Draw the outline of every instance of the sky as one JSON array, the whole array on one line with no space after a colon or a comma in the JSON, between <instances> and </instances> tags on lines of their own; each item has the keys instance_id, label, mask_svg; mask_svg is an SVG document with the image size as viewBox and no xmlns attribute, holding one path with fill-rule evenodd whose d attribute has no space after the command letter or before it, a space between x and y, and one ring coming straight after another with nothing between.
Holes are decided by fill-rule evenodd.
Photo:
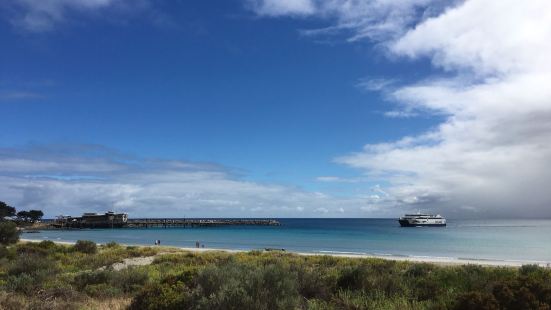
<instances>
[{"instance_id":1,"label":"sky","mask_svg":"<svg viewBox=\"0 0 551 310\"><path fill-rule=\"evenodd\" d=\"M19 209L43 209L47 217L113 210L137 217L390 217L417 211L440 213L450 218L551 218L551 63L551 1L473 0L460 1L428 0L239 0L214 1L124 0L5 0L0 2L0 199Z\"/></svg>"}]
</instances>

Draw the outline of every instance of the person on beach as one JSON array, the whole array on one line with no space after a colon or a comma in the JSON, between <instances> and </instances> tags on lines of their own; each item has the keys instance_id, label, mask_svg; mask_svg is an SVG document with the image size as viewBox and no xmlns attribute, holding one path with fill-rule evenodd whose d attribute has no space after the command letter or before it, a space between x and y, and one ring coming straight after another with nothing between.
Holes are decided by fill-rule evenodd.
<instances>
[{"instance_id":1,"label":"person on beach","mask_svg":"<svg viewBox=\"0 0 551 310\"><path fill-rule=\"evenodd\" d=\"M198 242L197 240L195 246L196 244L196 248L199 248L200 246L199 240Z\"/></svg>"}]
</instances>

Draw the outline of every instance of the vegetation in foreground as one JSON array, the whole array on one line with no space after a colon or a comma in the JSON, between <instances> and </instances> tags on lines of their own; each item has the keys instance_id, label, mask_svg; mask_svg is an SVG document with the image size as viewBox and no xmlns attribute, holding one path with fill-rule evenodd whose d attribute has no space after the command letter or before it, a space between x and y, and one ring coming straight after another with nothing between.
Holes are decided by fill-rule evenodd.
<instances>
[{"instance_id":1,"label":"vegetation in foreground","mask_svg":"<svg viewBox=\"0 0 551 310\"><path fill-rule=\"evenodd\" d=\"M97 247L94 243L83 241L73 246L59 245L46 240L40 243L20 243L0 247L0 309L548 309L551 302L551 270L528 265L521 268L494 268L474 266L443 267L430 264L399 262L376 259L354 259L323 256L303 256L273 252L255 252L233 254L218 252L192 253L164 248L147 248L127 247L112 243ZM117 271L112 268L101 268L128 258L157 255L160 251L164 252L157 256L151 265L131 267Z\"/></svg>"}]
</instances>

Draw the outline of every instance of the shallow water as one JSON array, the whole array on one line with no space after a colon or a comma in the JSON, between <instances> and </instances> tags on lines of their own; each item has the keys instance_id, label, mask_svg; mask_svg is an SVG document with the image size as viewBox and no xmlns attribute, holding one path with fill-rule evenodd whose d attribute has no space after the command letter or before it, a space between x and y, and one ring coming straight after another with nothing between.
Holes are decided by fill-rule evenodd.
<instances>
[{"instance_id":1,"label":"shallow water","mask_svg":"<svg viewBox=\"0 0 551 310\"><path fill-rule=\"evenodd\" d=\"M155 239L161 240L162 245L186 247L195 247L196 240L208 248L234 249L247 250L269 248L282 248L289 251L327 253L391 255L477 259L520 261L551 262L551 220L448 220L448 227L425 227L401 228L395 219L279 219L282 225L277 227L260 227L241 226L197 228L106 229L53 231L42 231L38 233L24 233L21 238L29 239L63 241L90 240L100 243L115 241L120 243L138 245L153 245Z\"/></svg>"}]
</instances>

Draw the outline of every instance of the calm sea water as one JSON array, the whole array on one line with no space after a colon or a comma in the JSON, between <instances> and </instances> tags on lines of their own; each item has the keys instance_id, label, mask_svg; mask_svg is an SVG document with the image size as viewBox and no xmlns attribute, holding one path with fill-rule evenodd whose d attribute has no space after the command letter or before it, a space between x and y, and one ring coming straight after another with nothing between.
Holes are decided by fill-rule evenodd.
<instances>
[{"instance_id":1,"label":"calm sea water","mask_svg":"<svg viewBox=\"0 0 551 310\"><path fill-rule=\"evenodd\" d=\"M23 234L22 238L30 239L62 241L90 240L100 243L115 241L120 243L138 245L152 245L156 239L160 239L163 245L194 247L197 240L209 248L238 249L247 250L269 248L283 248L289 251L328 253L346 253L460 258L473 259L519 260L539 262L551 262L551 220L449 220L446 228L401 228L395 219L279 219L282 225L277 227L254 227L242 226L199 228L106 229L54 231L45 231Z\"/></svg>"}]
</instances>

